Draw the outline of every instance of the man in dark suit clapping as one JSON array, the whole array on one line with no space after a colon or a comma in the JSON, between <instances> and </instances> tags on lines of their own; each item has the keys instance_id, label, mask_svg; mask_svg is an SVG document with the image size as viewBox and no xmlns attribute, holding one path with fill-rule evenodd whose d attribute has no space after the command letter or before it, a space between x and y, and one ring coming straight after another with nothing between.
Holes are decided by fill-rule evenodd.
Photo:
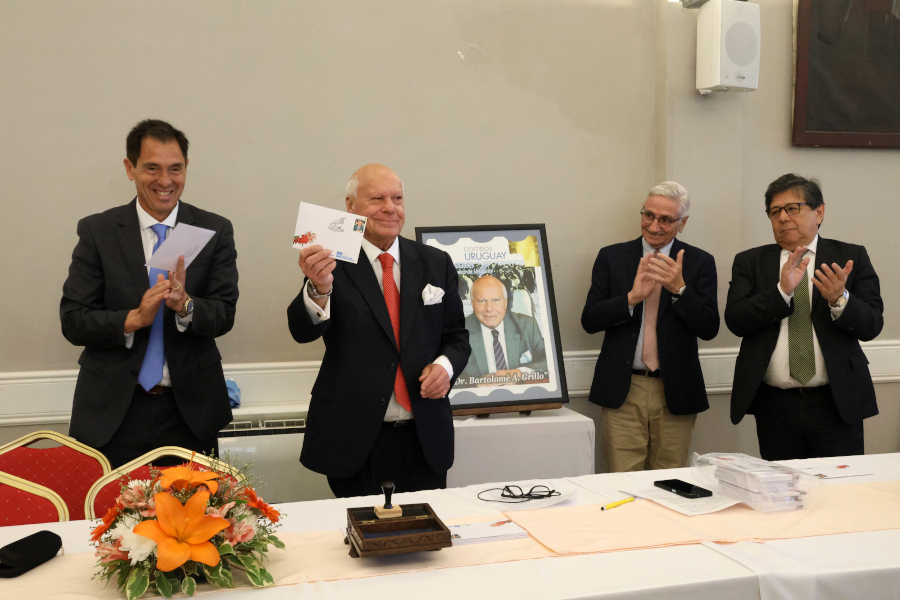
<instances>
[{"instance_id":1,"label":"man in dark suit clapping","mask_svg":"<svg viewBox=\"0 0 900 600\"><path fill-rule=\"evenodd\" d=\"M686 189L676 182L663 182L650 189L641 212L641 238L602 248L594 264L591 285L582 316L582 326L588 333L605 332L601 353L596 364L589 400L603 407L600 434L604 460L611 472L683 467L686 463L696 415L709 407L699 359L697 338L709 340L716 336L719 326L716 266L711 254L675 239L688 222L690 202Z\"/></svg>"},{"instance_id":2,"label":"man in dark suit clapping","mask_svg":"<svg viewBox=\"0 0 900 600\"><path fill-rule=\"evenodd\" d=\"M859 341L869 341L879 334L883 325L883 306L878 278L864 247L819 237L818 231L825 215L825 204L819 183L794 174L786 174L770 184L765 195L765 210L771 222L776 243L744 251L735 257L725 313L726 326L736 335L743 338L735 369L731 406L732 423L738 424L745 414L755 414L761 456L768 460L864 454L863 420L878 413L873 383Z\"/></svg>"}]
</instances>

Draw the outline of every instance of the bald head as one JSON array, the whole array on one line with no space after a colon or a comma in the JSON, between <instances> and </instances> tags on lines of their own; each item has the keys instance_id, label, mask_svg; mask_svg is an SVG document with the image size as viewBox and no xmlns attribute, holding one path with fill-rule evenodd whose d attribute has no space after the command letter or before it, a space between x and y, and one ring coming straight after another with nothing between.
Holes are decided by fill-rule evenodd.
<instances>
[{"instance_id":1,"label":"bald head","mask_svg":"<svg viewBox=\"0 0 900 600\"><path fill-rule=\"evenodd\" d=\"M480 323L489 328L496 328L504 319L507 309L506 289L502 282L490 275L485 275L476 280L472 287L472 305L474 314Z\"/></svg>"},{"instance_id":2,"label":"bald head","mask_svg":"<svg viewBox=\"0 0 900 600\"><path fill-rule=\"evenodd\" d=\"M403 186L399 176L388 167L378 164L370 164L362 167L353 174L348 182L345 200L348 212L368 217L364 238L383 250L389 249L400 233L405 222Z\"/></svg>"}]
</instances>

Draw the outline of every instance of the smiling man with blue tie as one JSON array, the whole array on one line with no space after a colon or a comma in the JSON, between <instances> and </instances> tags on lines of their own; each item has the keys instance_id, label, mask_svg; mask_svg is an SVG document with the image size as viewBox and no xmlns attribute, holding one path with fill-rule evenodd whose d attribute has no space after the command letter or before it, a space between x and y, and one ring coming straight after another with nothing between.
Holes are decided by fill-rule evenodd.
<instances>
[{"instance_id":1,"label":"smiling man with blue tie","mask_svg":"<svg viewBox=\"0 0 900 600\"><path fill-rule=\"evenodd\" d=\"M173 445L208 453L217 451L217 432L232 419L219 353L214 338L229 332L233 324L238 294L236 260L232 225L227 219L179 201L186 182L188 141L184 134L164 121L146 120L137 124L127 136L125 166L127 177L136 184L137 198L128 204L80 220L77 229L78 237L59 309L63 334L74 345L83 346L69 432L72 437L103 452L115 468L159 446ZM178 222L214 230L215 234L186 271L182 257L173 273L144 266Z\"/></svg>"}]
</instances>

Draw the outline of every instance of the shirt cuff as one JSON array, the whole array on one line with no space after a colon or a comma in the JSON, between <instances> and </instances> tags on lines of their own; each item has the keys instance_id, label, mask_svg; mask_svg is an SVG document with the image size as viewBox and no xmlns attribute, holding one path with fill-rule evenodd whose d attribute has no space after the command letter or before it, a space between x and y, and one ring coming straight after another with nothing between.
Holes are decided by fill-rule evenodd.
<instances>
[{"instance_id":1,"label":"shirt cuff","mask_svg":"<svg viewBox=\"0 0 900 600\"><path fill-rule=\"evenodd\" d=\"M132 333L125 333L125 349L130 349L133 345L135 332L130 332Z\"/></svg>"},{"instance_id":2,"label":"shirt cuff","mask_svg":"<svg viewBox=\"0 0 900 600\"><path fill-rule=\"evenodd\" d=\"M632 316L633 316L634 308L636 307L629 305L628 307L629 315Z\"/></svg>"},{"instance_id":3,"label":"shirt cuff","mask_svg":"<svg viewBox=\"0 0 900 600\"><path fill-rule=\"evenodd\" d=\"M326 301L326 304L324 308L315 303L310 297L306 289L306 285L304 283L303 291L304 305L309 316L314 324L318 324L326 320L330 319L330 295Z\"/></svg>"},{"instance_id":4,"label":"shirt cuff","mask_svg":"<svg viewBox=\"0 0 900 600\"><path fill-rule=\"evenodd\" d=\"M444 368L452 382L454 375L454 371L452 365L449 360L445 355L441 355L434 360L433 363L439 365Z\"/></svg>"},{"instance_id":5,"label":"shirt cuff","mask_svg":"<svg viewBox=\"0 0 900 600\"><path fill-rule=\"evenodd\" d=\"M193 315L193 311L185 317L181 317L176 313L175 315L177 331L182 332L187 330L189 326L192 321Z\"/></svg>"},{"instance_id":6,"label":"shirt cuff","mask_svg":"<svg viewBox=\"0 0 900 600\"><path fill-rule=\"evenodd\" d=\"M835 307L831 307L829 303L829 308L831 312L831 317L833 321L838 319L842 314L846 308L847 304L848 303L844 303L843 306ZM849 302L849 292L847 301Z\"/></svg>"},{"instance_id":7,"label":"shirt cuff","mask_svg":"<svg viewBox=\"0 0 900 600\"><path fill-rule=\"evenodd\" d=\"M789 306L793 297L793 294L788 295L781 289L780 282L776 284L776 287L784 300Z\"/></svg>"}]
</instances>

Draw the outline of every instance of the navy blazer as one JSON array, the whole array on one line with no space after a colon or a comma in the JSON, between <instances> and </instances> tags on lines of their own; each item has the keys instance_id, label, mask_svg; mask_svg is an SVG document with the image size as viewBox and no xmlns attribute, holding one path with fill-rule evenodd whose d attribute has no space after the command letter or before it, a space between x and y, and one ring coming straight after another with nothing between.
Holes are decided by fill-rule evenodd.
<instances>
[{"instance_id":1,"label":"navy blazer","mask_svg":"<svg viewBox=\"0 0 900 600\"><path fill-rule=\"evenodd\" d=\"M60 305L62 333L71 344L85 347L79 359L80 369L76 386L69 432L71 436L93 447L106 445L121 423L130 405L149 340L150 326L136 330L131 349L125 347L124 324L129 311L138 307L149 283L135 201L80 220L77 226L78 242L74 250ZM180 201L176 221L212 230L216 233L186 270L185 288L195 303L192 321L185 332L177 331L174 311L163 305L164 345L175 400L182 415L194 434L201 440L209 439L231 421L232 416L219 352L214 339L230 331L233 326L238 295L238 277L232 224L227 219Z\"/></svg>"},{"instance_id":2,"label":"navy blazer","mask_svg":"<svg viewBox=\"0 0 900 600\"><path fill-rule=\"evenodd\" d=\"M400 237L400 347L398 351L384 297L372 267L363 251L357 264L338 261L334 270L333 294L330 301L331 318L314 325L304 305L305 285L287 310L290 332L298 343L307 343L323 337L326 349L313 390L300 460L308 469L334 477L349 477L360 469L373 447L393 391L396 369L401 364L408 388L417 431L426 460L435 472L445 472L452 466L454 454L454 433L449 400L421 398L419 378L424 368L439 356L448 356L456 376L464 368L470 352L461 299L458 294L458 275L449 256L443 251ZM422 290L429 284L445 291L441 303L424 305Z\"/></svg>"},{"instance_id":3,"label":"navy blazer","mask_svg":"<svg viewBox=\"0 0 900 600\"><path fill-rule=\"evenodd\" d=\"M714 258L707 252L682 242L676 238L669 255L674 259L680 250L684 250L682 273L686 286L685 293L673 303L669 290L662 289L657 320L657 335L661 377L663 382L667 407L673 415L695 414L708 409L709 405L699 359L697 339L710 340L717 336L720 320L717 305L717 276ZM582 315L582 326L588 333L605 332L601 353L596 364L589 397L590 401L603 407L618 408L624 403L630 387L631 373L643 315L643 303L637 304L629 314L627 296L632 287L643 252L642 238L609 246L600 250L593 268L591 286Z\"/></svg>"},{"instance_id":4,"label":"navy blazer","mask_svg":"<svg viewBox=\"0 0 900 600\"><path fill-rule=\"evenodd\" d=\"M814 285L812 293L811 319L824 359L834 400L842 419L847 423L855 423L878 413L873 383L868 368L868 361L858 342L871 340L879 334L883 326L883 305L878 277L863 246L826 239L819 236L816 257L816 265L837 263L842 266L852 259L854 264L845 286L851 295L840 318L833 321L828 303ZM787 304L776 287L779 283L781 247L775 243L741 252L735 257L725 311L726 325L731 332L743 338L736 364L731 401L731 421L736 424L747 414L753 414L752 404L766 371L777 341L782 320L793 312L794 304Z\"/></svg>"}]
</instances>

